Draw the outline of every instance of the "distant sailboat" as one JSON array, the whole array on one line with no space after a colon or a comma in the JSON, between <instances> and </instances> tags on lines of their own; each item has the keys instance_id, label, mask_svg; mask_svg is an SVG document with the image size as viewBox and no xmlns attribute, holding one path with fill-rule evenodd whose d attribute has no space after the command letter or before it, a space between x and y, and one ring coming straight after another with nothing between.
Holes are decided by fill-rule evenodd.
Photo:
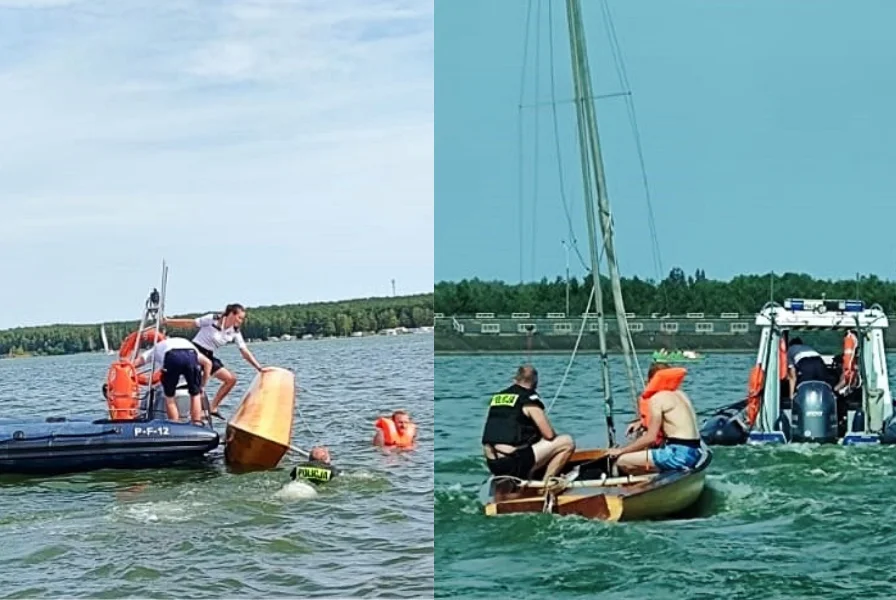
<instances>
[{"instance_id":1,"label":"distant sailboat","mask_svg":"<svg viewBox=\"0 0 896 600\"><path fill-rule=\"evenodd\" d=\"M114 354L114 351L110 349L107 336L105 329L104 324L101 324L101 336L105 353L108 355Z\"/></svg>"}]
</instances>

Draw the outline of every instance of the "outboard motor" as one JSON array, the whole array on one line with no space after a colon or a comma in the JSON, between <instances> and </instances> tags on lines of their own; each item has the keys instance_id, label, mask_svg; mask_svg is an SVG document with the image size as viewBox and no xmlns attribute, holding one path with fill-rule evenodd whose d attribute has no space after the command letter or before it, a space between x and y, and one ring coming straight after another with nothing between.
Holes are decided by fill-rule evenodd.
<instances>
[{"instance_id":1,"label":"outboard motor","mask_svg":"<svg viewBox=\"0 0 896 600\"><path fill-rule=\"evenodd\" d=\"M700 431L701 437L707 445L733 446L742 444L746 442L748 438L748 433L744 428L742 423L733 415L724 413L715 415L706 420Z\"/></svg>"},{"instance_id":2,"label":"outboard motor","mask_svg":"<svg viewBox=\"0 0 896 600\"><path fill-rule=\"evenodd\" d=\"M880 436L880 443L889 445L892 444L896 444L896 413L884 423L883 431Z\"/></svg>"},{"instance_id":3,"label":"outboard motor","mask_svg":"<svg viewBox=\"0 0 896 600\"><path fill-rule=\"evenodd\" d=\"M792 407L792 442L837 443L837 408L836 397L829 383L817 381L802 382L797 388Z\"/></svg>"}]
</instances>

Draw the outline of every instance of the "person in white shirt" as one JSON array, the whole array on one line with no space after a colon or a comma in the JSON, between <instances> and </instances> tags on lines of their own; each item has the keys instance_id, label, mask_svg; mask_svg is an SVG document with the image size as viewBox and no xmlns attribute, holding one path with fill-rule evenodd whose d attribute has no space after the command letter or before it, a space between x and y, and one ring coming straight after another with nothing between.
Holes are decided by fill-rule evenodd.
<instances>
[{"instance_id":1,"label":"person in white shirt","mask_svg":"<svg viewBox=\"0 0 896 600\"><path fill-rule=\"evenodd\" d=\"M260 372L264 369L248 349L239 328L246 318L246 310L241 304L235 303L226 306L223 314L208 314L195 319L165 319L163 324L176 328L199 328L197 334L193 337L192 342L198 351L212 362L211 374L222 382L211 404L210 409L212 415L223 419L218 409L224 399L236 384L237 379L214 354L215 350L229 343L236 343L244 359Z\"/></svg>"},{"instance_id":2,"label":"person in white shirt","mask_svg":"<svg viewBox=\"0 0 896 600\"><path fill-rule=\"evenodd\" d=\"M176 388L180 377L183 376L188 386L188 392L191 398L191 420L196 424L203 425L200 394L211 374L212 364L211 360L200 354L194 345L186 338L170 337L159 342L152 348L139 355L135 363L136 369L145 364L151 364L154 358L154 370L162 370L161 382L166 400L166 411L168 419L175 421L179 420L179 413L175 399Z\"/></svg>"}]
</instances>

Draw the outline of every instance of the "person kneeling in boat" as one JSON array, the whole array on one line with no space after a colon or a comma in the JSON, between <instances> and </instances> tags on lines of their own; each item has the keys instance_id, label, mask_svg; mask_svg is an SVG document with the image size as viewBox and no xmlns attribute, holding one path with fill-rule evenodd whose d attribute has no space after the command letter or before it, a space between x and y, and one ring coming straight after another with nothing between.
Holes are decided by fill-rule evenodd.
<instances>
[{"instance_id":1,"label":"person kneeling in boat","mask_svg":"<svg viewBox=\"0 0 896 600\"><path fill-rule=\"evenodd\" d=\"M339 475L339 470L330 463L330 457L328 449L323 446L316 446L311 448L308 461L299 464L292 469L290 476L293 481L299 478L305 479L314 483L321 484L329 482L335 476Z\"/></svg>"},{"instance_id":2,"label":"person kneeling in boat","mask_svg":"<svg viewBox=\"0 0 896 600\"><path fill-rule=\"evenodd\" d=\"M617 468L626 473L645 471L674 471L695 468L707 451L700 437L696 414L689 398L684 392L678 389L687 372L685 368L671 367L664 363L652 363L648 375L648 383L639 401L640 424L643 432L637 439L623 447L610 449L607 456L617 459Z\"/></svg>"},{"instance_id":3,"label":"person kneeling in boat","mask_svg":"<svg viewBox=\"0 0 896 600\"><path fill-rule=\"evenodd\" d=\"M535 367L524 365L518 369L513 385L492 396L490 401L481 441L488 470L495 476L507 476L528 480L534 472L546 465L544 479L545 485L565 466L575 449L575 443L570 435L556 435L545 413L545 408L537 393L538 375Z\"/></svg>"},{"instance_id":4,"label":"person kneeling in boat","mask_svg":"<svg viewBox=\"0 0 896 600\"><path fill-rule=\"evenodd\" d=\"M200 353L188 339L176 337L170 337L154 345L155 347L139 355L135 363L135 368L151 362L155 353L154 360L156 368L162 370L161 382L166 401L166 409L168 420L179 421L179 414L175 398L177 384L181 375L185 379L191 400L191 420L196 424L202 425L201 393L211 374L212 362Z\"/></svg>"}]
</instances>

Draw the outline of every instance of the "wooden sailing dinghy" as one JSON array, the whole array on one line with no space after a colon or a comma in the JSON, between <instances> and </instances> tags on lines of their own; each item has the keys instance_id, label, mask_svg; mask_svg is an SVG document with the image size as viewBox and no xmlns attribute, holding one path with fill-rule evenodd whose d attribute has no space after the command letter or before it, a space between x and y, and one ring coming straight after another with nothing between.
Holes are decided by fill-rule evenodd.
<instances>
[{"instance_id":1,"label":"wooden sailing dinghy","mask_svg":"<svg viewBox=\"0 0 896 600\"><path fill-rule=\"evenodd\" d=\"M705 487L705 471L713 458L708 452L704 461L691 471L684 471L616 476L608 475L606 450L583 450L573 454L561 475L567 475L578 468L578 476L560 490L552 490L553 497L546 499L542 479L519 481L495 478L490 483L490 494L494 501L486 504L485 513L490 516L517 513L536 513L547 512L562 515L575 515L598 520L619 521L657 519L678 516L695 504Z\"/></svg>"},{"instance_id":2,"label":"wooden sailing dinghy","mask_svg":"<svg viewBox=\"0 0 896 600\"><path fill-rule=\"evenodd\" d=\"M531 474L532 479L527 481L506 477L492 477L489 483L489 502L484 506L487 515L527 512L543 512L614 521L668 517L679 514L696 503L705 486L705 472L712 460L711 452L705 449L702 461L690 470L627 476L620 477L614 473L605 449L592 449L575 452L559 477L552 481L547 494L543 482L544 470ZM612 391L609 366L605 316L600 270L601 255L606 257L618 332L631 398L637 415L640 390L635 378L637 358L630 335L617 261L612 220L598 133L580 0L566 0L578 135L591 263L592 293L584 314L587 321L592 300L595 304L601 360L602 383L609 447L616 446ZM585 329L583 321L579 339Z\"/></svg>"},{"instance_id":3,"label":"wooden sailing dinghy","mask_svg":"<svg viewBox=\"0 0 896 600\"><path fill-rule=\"evenodd\" d=\"M240 470L270 469L275 467L290 448L295 404L295 376L290 370L276 367L270 367L257 374L241 401L240 405L226 427L225 462L232 468Z\"/></svg>"}]
</instances>

